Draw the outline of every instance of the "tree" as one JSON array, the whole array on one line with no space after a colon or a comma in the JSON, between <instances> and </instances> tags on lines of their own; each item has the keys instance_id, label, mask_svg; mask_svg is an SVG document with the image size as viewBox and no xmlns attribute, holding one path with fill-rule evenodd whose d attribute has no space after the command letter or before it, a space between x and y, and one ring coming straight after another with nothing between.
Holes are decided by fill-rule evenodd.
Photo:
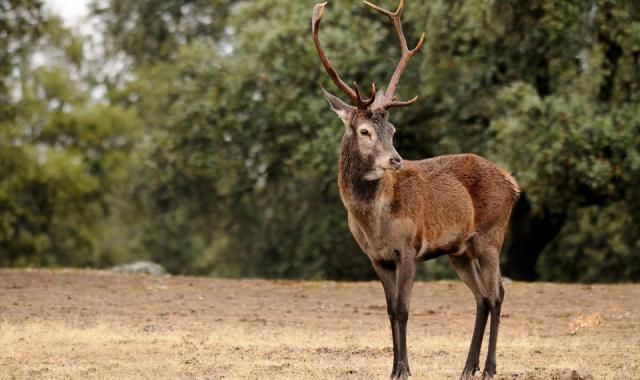
<instances>
[{"instance_id":1,"label":"tree","mask_svg":"<svg viewBox=\"0 0 640 380\"><path fill-rule=\"evenodd\" d=\"M0 182L0 245L8 263L103 265L137 256L162 261L172 272L240 276L364 279L374 275L348 233L335 182L337 152L342 129L322 99L319 84L331 88L313 48L308 27L313 2L204 0L152 2L93 1L92 14L104 36L98 59L117 63L118 70L102 70L83 54L84 42L43 11L38 1L0 1L0 24L9 30L0 61L0 115L3 175ZM589 281L639 278L634 254L640 234L636 226L639 219L640 117L640 30L639 9L635 3L606 0L570 2L543 0L488 2L478 0L461 2L436 1L408 3L404 23L410 45L424 29L428 42L405 74L398 90L400 99L419 93L419 104L390 115L398 130L396 145L405 159L418 159L439 154L471 152L487 156L514 173L523 190L503 256L504 273L515 278ZM334 2L328 7L321 38L329 56L345 78L362 83L386 83L400 53L387 21L356 2ZM421 275L429 279L453 274L444 262L436 261ZM36 49L46 54L48 65L31 66ZM90 96L95 88L106 89L104 97Z\"/></svg>"},{"instance_id":2,"label":"tree","mask_svg":"<svg viewBox=\"0 0 640 380\"><path fill-rule=\"evenodd\" d=\"M110 213L112 198L125 179L127 153L132 147L132 113L93 102L90 97L87 81L83 80L84 70L83 47L79 38L63 26L61 20L44 12L39 1L18 2L0 3L6 12L2 12L1 20L8 27L6 36L7 56L2 59L2 96L4 111L0 119L0 160L1 164L0 193L0 264L5 265L100 265L111 262L113 258L101 255L96 225Z\"/></svg>"},{"instance_id":3,"label":"tree","mask_svg":"<svg viewBox=\"0 0 640 380\"><path fill-rule=\"evenodd\" d=\"M165 1L143 0L134 2L123 0L95 0L90 4L91 12L99 21L99 25L106 39L103 44L112 55L126 54L136 65L146 65L161 61L174 59L181 46L185 46L198 37L203 35L215 38L221 38L220 42L224 43L225 21L235 1L229 0L199 0Z\"/></svg>"}]
</instances>

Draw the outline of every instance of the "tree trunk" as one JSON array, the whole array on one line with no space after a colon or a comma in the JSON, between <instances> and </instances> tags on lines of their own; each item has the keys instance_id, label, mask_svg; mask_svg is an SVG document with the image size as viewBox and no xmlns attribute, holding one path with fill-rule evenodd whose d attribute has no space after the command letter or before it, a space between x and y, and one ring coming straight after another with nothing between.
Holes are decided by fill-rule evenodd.
<instances>
[{"instance_id":1,"label":"tree trunk","mask_svg":"<svg viewBox=\"0 0 640 380\"><path fill-rule=\"evenodd\" d=\"M504 250L503 274L516 280L533 281L539 277L536 268L538 259L545 247L557 236L564 224L567 214L554 214L545 211L541 214L533 214L530 203L524 193L513 211L510 233L510 238Z\"/></svg>"}]
</instances>

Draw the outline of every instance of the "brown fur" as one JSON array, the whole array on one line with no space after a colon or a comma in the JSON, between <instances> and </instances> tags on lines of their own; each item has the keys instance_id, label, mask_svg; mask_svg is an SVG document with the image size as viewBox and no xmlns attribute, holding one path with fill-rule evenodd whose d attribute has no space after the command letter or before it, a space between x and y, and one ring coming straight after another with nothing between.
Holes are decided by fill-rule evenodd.
<instances>
[{"instance_id":1,"label":"brown fur","mask_svg":"<svg viewBox=\"0 0 640 380\"><path fill-rule=\"evenodd\" d=\"M490 380L496 372L495 352L500 309L504 296L499 267L499 256L511 213L520 191L516 181L510 174L480 156L471 154L449 155L417 161L405 161L402 170L386 172L379 180L367 181L362 178L374 163L374 157L362 157L358 149L357 126L361 120L356 116L352 116L341 144L338 181L341 197L348 212L350 230L358 243L371 260L384 285L393 330L406 331L406 320L398 319L398 310L408 310L412 283L415 275L415 263L448 254L455 269L475 295L478 308L471 347L461 379L470 379L477 370L482 336L489 313L491 317L491 330L488 355L483 377ZM398 337L394 334L394 361L393 378L405 378L410 373L406 351L406 337L400 332ZM384 136L384 121L375 120L376 132Z\"/></svg>"}]
</instances>

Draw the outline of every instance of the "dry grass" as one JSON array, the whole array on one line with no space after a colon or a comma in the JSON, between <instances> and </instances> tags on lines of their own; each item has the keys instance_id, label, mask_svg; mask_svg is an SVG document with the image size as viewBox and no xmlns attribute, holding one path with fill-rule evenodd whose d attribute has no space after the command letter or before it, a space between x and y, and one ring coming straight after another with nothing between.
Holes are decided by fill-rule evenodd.
<instances>
[{"instance_id":1,"label":"dry grass","mask_svg":"<svg viewBox=\"0 0 640 380\"><path fill-rule=\"evenodd\" d=\"M570 330L569 335L575 335L581 330L585 328L592 328L600 325L604 321L600 313L593 313L589 315L581 315L577 317L574 321L570 323Z\"/></svg>"},{"instance_id":2,"label":"dry grass","mask_svg":"<svg viewBox=\"0 0 640 380\"><path fill-rule=\"evenodd\" d=\"M158 278L87 271L0 271L0 379L66 378L93 379L193 379L320 379L337 378L358 379L387 378L391 362L390 338L381 288L377 283L291 282L212 280L180 277ZM502 329L499 341L498 368L500 379L640 379L640 318L637 312L640 301L640 285L598 286L528 284L508 284ZM413 379L456 379L463 366L471 333L474 307L471 295L461 283L421 283L416 286L409 328L409 347Z\"/></svg>"}]
</instances>

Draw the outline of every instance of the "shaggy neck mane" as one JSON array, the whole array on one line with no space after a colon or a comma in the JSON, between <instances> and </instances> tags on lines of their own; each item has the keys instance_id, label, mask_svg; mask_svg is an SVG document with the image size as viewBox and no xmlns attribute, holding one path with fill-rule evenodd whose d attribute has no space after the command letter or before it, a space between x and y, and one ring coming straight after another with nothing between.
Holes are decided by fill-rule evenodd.
<instances>
[{"instance_id":1,"label":"shaggy neck mane","mask_svg":"<svg viewBox=\"0 0 640 380\"><path fill-rule=\"evenodd\" d=\"M366 160L359 155L355 133L343 136L339 161L339 187L346 202L355 202L360 209L365 208L369 206L379 193L380 185L381 180L368 181L364 179L365 174L369 172L373 166L373 158Z\"/></svg>"}]
</instances>

